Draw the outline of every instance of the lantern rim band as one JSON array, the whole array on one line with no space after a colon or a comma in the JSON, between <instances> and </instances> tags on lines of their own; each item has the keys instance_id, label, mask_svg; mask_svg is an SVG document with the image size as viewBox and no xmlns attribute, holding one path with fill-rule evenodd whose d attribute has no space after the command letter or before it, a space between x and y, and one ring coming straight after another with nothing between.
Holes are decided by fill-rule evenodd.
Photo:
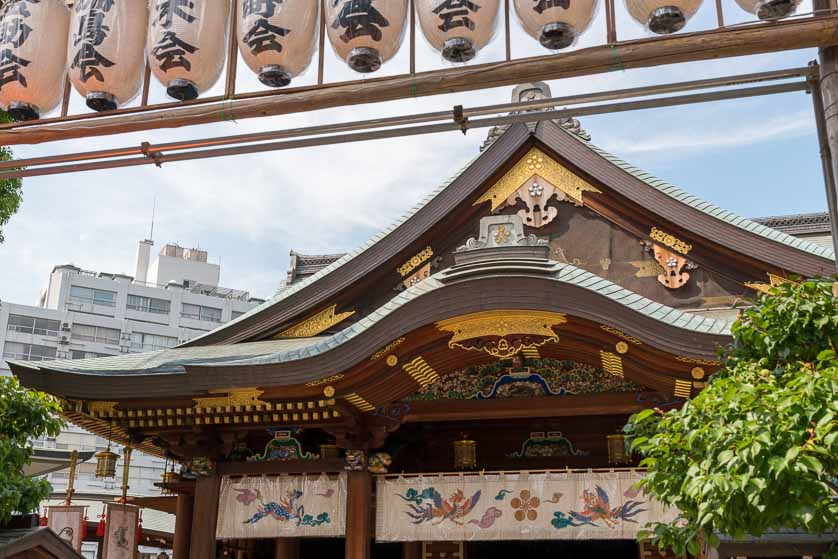
<instances>
[{"instance_id":1,"label":"lantern rim band","mask_svg":"<svg viewBox=\"0 0 838 559\"><path fill-rule=\"evenodd\" d=\"M292 76L282 65L270 64L261 67L258 74L259 81L264 85L275 88L282 87L289 85L292 80Z\"/></svg>"},{"instance_id":2,"label":"lantern rim band","mask_svg":"<svg viewBox=\"0 0 838 559\"><path fill-rule=\"evenodd\" d=\"M380 54L377 49L370 47L356 47L352 49L347 57L347 64L354 70L360 73L371 73L376 71L381 67L382 63Z\"/></svg>"},{"instance_id":3,"label":"lantern rim band","mask_svg":"<svg viewBox=\"0 0 838 559\"><path fill-rule=\"evenodd\" d=\"M539 34L539 42L546 48L552 50L560 50L568 47L574 44L577 34L575 29L572 25L562 22L553 22L543 26Z\"/></svg>"},{"instance_id":4,"label":"lantern rim band","mask_svg":"<svg viewBox=\"0 0 838 559\"><path fill-rule=\"evenodd\" d=\"M443 58L451 62L463 63L472 60L476 54L476 50L473 43L470 39L462 37L454 37L448 39L444 42L442 52Z\"/></svg>"},{"instance_id":5,"label":"lantern rim band","mask_svg":"<svg viewBox=\"0 0 838 559\"><path fill-rule=\"evenodd\" d=\"M686 17L684 13L680 8L673 6L664 6L654 10L649 17L648 26L653 33L660 34L671 34L680 31L686 24Z\"/></svg>"},{"instance_id":6,"label":"lantern rim band","mask_svg":"<svg viewBox=\"0 0 838 559\"><path fill-rule=\"evenodd\" d=\"M40 113L38 107L26 102L18 101L14 101L8 104L7 113L16 121L25 121L38 120L40 117Z\"/></svg>"},{"instance_id":7,"label":"lantern rim band","mask_svg":"<svg viewBox=\"0 0 838 559\"><path fill-rule=\"evenodd\" d=\"M793 14L797 8L797 2L794 0L765 0L758 3L756 13L757 17L761 20L774 20L783 18Z\"/></svg>"},{"instance_id":8,"label":"lantern rim band","mask_svg":"<svg viewBox=\"0 0 838 559\"><path fill-rule=\"evenodd\" d=\"M199 91L197 85L192 81L182 78L174 78L169 84L166 91L169 96L181 101L187 101L196 99L199 95Z\"/></svg>"},{"instance_id":9,"label":"lantern rim band","mask_svg":"<svg viewBox=\"0 0 838 559\"><path fill-rule=\"evenodd\" d=\"M118 107L118 102L116 97L111 93L100 91L95 91L88 94L86 98L86 103L88 107L98 112L116 110Z\"/></svg>"}]
</instances>

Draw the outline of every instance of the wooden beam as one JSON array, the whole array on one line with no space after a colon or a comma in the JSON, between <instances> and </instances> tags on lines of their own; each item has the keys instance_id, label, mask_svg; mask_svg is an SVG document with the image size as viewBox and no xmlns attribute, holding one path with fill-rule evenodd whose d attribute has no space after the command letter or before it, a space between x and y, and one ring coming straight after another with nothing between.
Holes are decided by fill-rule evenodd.
<instances>
[{"instance_id":1,"label":"wooden beam","mask_svg":"<svg viewBox=\"0 0 838 559\"><path fill-rule=\"evenodd\" d=\"M539 80L543 81L629 69L798 49L830 46L838 43L838 16L829 16L758 24L663 37L647 38L608 45L601 45L560 55L548 55L518 60L484 64L362 81L332 84L256 98L240 99L223 103L224 112L237 120L302 112L337 107L514 85ZM0 145L31 144L60 140L116 134L163 128L174 128L220 121L222 104L189 106L157 111L88 119L83 122L61 122L51 125L23 126L5 129L0 135Z\"/></svg>"},{"instance_id":2,"label":"wooden beam","mask_svg":"<svg viewBox=\"0 0 838 559\"><path fill-rule=\"evenodd\" d=\"M346 463L344 459L337 459L282 461L256 462L218 462L217 469L219 475L261 475L333 472L342 472Z\"/></svg>"},{"instance_id":3,"label":"wooden beam","mask_svg":"<svg viewBox=\"0 0 838 559\"><path fill-rule=\"evenodd\" d=\"M189 556L189 547L190 543L193 518L194 498L191 496L182 494L177 496L174 538L173 545L173 551L174 559L187 559Z\"/></svg>"},{"instance_id":4,"label":"wooden beam","mask_svg":"<svg viewBox=\"0 0 838 559\"><path fill-rule=\"evenodd\" d=\"M216 556L216 530L218 511L220 487L220 476L200 476L196 483L196 492L194 500L192 525L189 552L189 559L208 559Z\"/></svg>"},{"instance_id":5,"label":"wooden beam","mask_svg":"<svg viewBox=\"0 0 838 559\"><path fill-rule=\"evenodd\" d=\"M277 538L275 541L275 559L300 559L300 538Z\"/></svg>"},{"instance_id":6,"label":"wooden beam","mask_svg":"<svg viewBox=\"0 0 838 559\"><path fill-rule=\"evenodd\" d=\"M410 410L405 417L405 422L425 422L500 419L561 417L583 415L601 415L630 414L655 405L650 399L653 394L641 393L642 402L636 393L608 393L602 394L570 395L559 397L544 397L527 399L526 405L522 406L520 401L515 399L483 400L458 400L446 401L443 406L440 401L418 401L410 403Z\"/></svg>"}]
</instances>

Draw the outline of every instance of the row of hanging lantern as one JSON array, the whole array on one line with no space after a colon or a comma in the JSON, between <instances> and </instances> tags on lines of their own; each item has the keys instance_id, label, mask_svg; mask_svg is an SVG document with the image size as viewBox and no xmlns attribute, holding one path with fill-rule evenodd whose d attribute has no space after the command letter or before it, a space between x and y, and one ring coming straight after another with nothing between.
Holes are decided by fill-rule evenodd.
<instances>
[{"instance_id":1,"label":"row of hanging lantern","mask_svg":"<svg viewBox=\"0 0 838 559\"><path fill-rule=\"evenodd\" d=\"M194 99L217 83L225 62L229 0L105 0L77 0L70 9L63 0L6 0L0 11L0 106L18 120L34 120L58 106L66 70L73 86L95 111L113 110L131 101L140 91L145 60L171 97L182 101ZM240 0L236 17L238 49L246 63L266 86L284 87L308 68L316 50L320 0ZM397 53L402 43L409 9L408 0L325 0L327 36L336 54L353 69L362 73L372 73ZM460 63L470 61L494 36L502 0L415 0L417 17L425 39L447 60ZM557 50L571 46L592 23L599 0L514 0L514 9L525 31L548 49ZM624 0L631 16L656 34L678 32L697 11L703 0ZM801 0L735 0L741 7L763 19L776 19L793 14Z\"/></svg>"}]
</instances>

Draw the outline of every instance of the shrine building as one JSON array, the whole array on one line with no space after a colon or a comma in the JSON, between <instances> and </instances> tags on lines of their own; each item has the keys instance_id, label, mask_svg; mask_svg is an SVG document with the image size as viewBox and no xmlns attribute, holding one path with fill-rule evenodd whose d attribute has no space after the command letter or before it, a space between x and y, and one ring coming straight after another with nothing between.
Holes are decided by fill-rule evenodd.
<instances>
[{"instance_id":1,"label":"shrine building","mask_svg":"<svg viewBox=\"0 0 838 559\"><path fill-rule=\"evenodd\" d=\"M480 154L402 218L350 254L313 259L297 254L288 285L268 302L209 333L170 350L93 359L9 363L24 385L60 397L66 419L100 436L183 465L165 484L177 506L174 559L311 557L461 559L537 556L655 558L659 552L637 542L636 533L648 521L671 519L675 514L632 487L641 476L620 432L630 414L652 406L669 410L696 395L719 365L718 351L731 341L731 321L763 291L794 276L827 276L836 269L833 250L725 211L639 169L594 145L576 121L566 119L494 129ZM517 87L516 100L550 96L543 83Z\"/></svg>"}]
</instances>

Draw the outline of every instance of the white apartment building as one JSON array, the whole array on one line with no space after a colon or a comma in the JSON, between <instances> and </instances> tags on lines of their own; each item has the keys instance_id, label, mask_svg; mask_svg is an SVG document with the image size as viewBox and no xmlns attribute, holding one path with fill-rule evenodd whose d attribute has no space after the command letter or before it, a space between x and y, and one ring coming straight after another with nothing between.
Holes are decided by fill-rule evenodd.
<instances>
[{"instance_id":1,"label":"white apartment building","mask_svg":"<svg viewBox=\"0 0 838 559\"><path fill-rule=\"evenodd\" d=\"M167 243L151 261L152 241L144 240L138 244L135 276L85 270L73 265L59 265L54 268L37 307L0 301L0 374L11 374L5 359L24 360L80 359L134 352L147 352L173 347L238 317L263 302L245 291L220 287L220 265L208 262L208 252ZM129 476L130 494L138 496L160 494L154 484L161 480L165 464L161 459L134 452ZM76 449L80 451L105 450L108 441L69 424L59 436L35 441L35 445L43 448ZM95 464L92 460L79 466L75 486L76 495L116 495L121 491L121 458L115 479L102 480L95 478ZM66 470L47 475L56 493L66 492L68 478ZM96 547L85 544L84 555L95 558ZM121 453L121 448L114 446L112 450Z\"/></svg>"}]
</instances>

